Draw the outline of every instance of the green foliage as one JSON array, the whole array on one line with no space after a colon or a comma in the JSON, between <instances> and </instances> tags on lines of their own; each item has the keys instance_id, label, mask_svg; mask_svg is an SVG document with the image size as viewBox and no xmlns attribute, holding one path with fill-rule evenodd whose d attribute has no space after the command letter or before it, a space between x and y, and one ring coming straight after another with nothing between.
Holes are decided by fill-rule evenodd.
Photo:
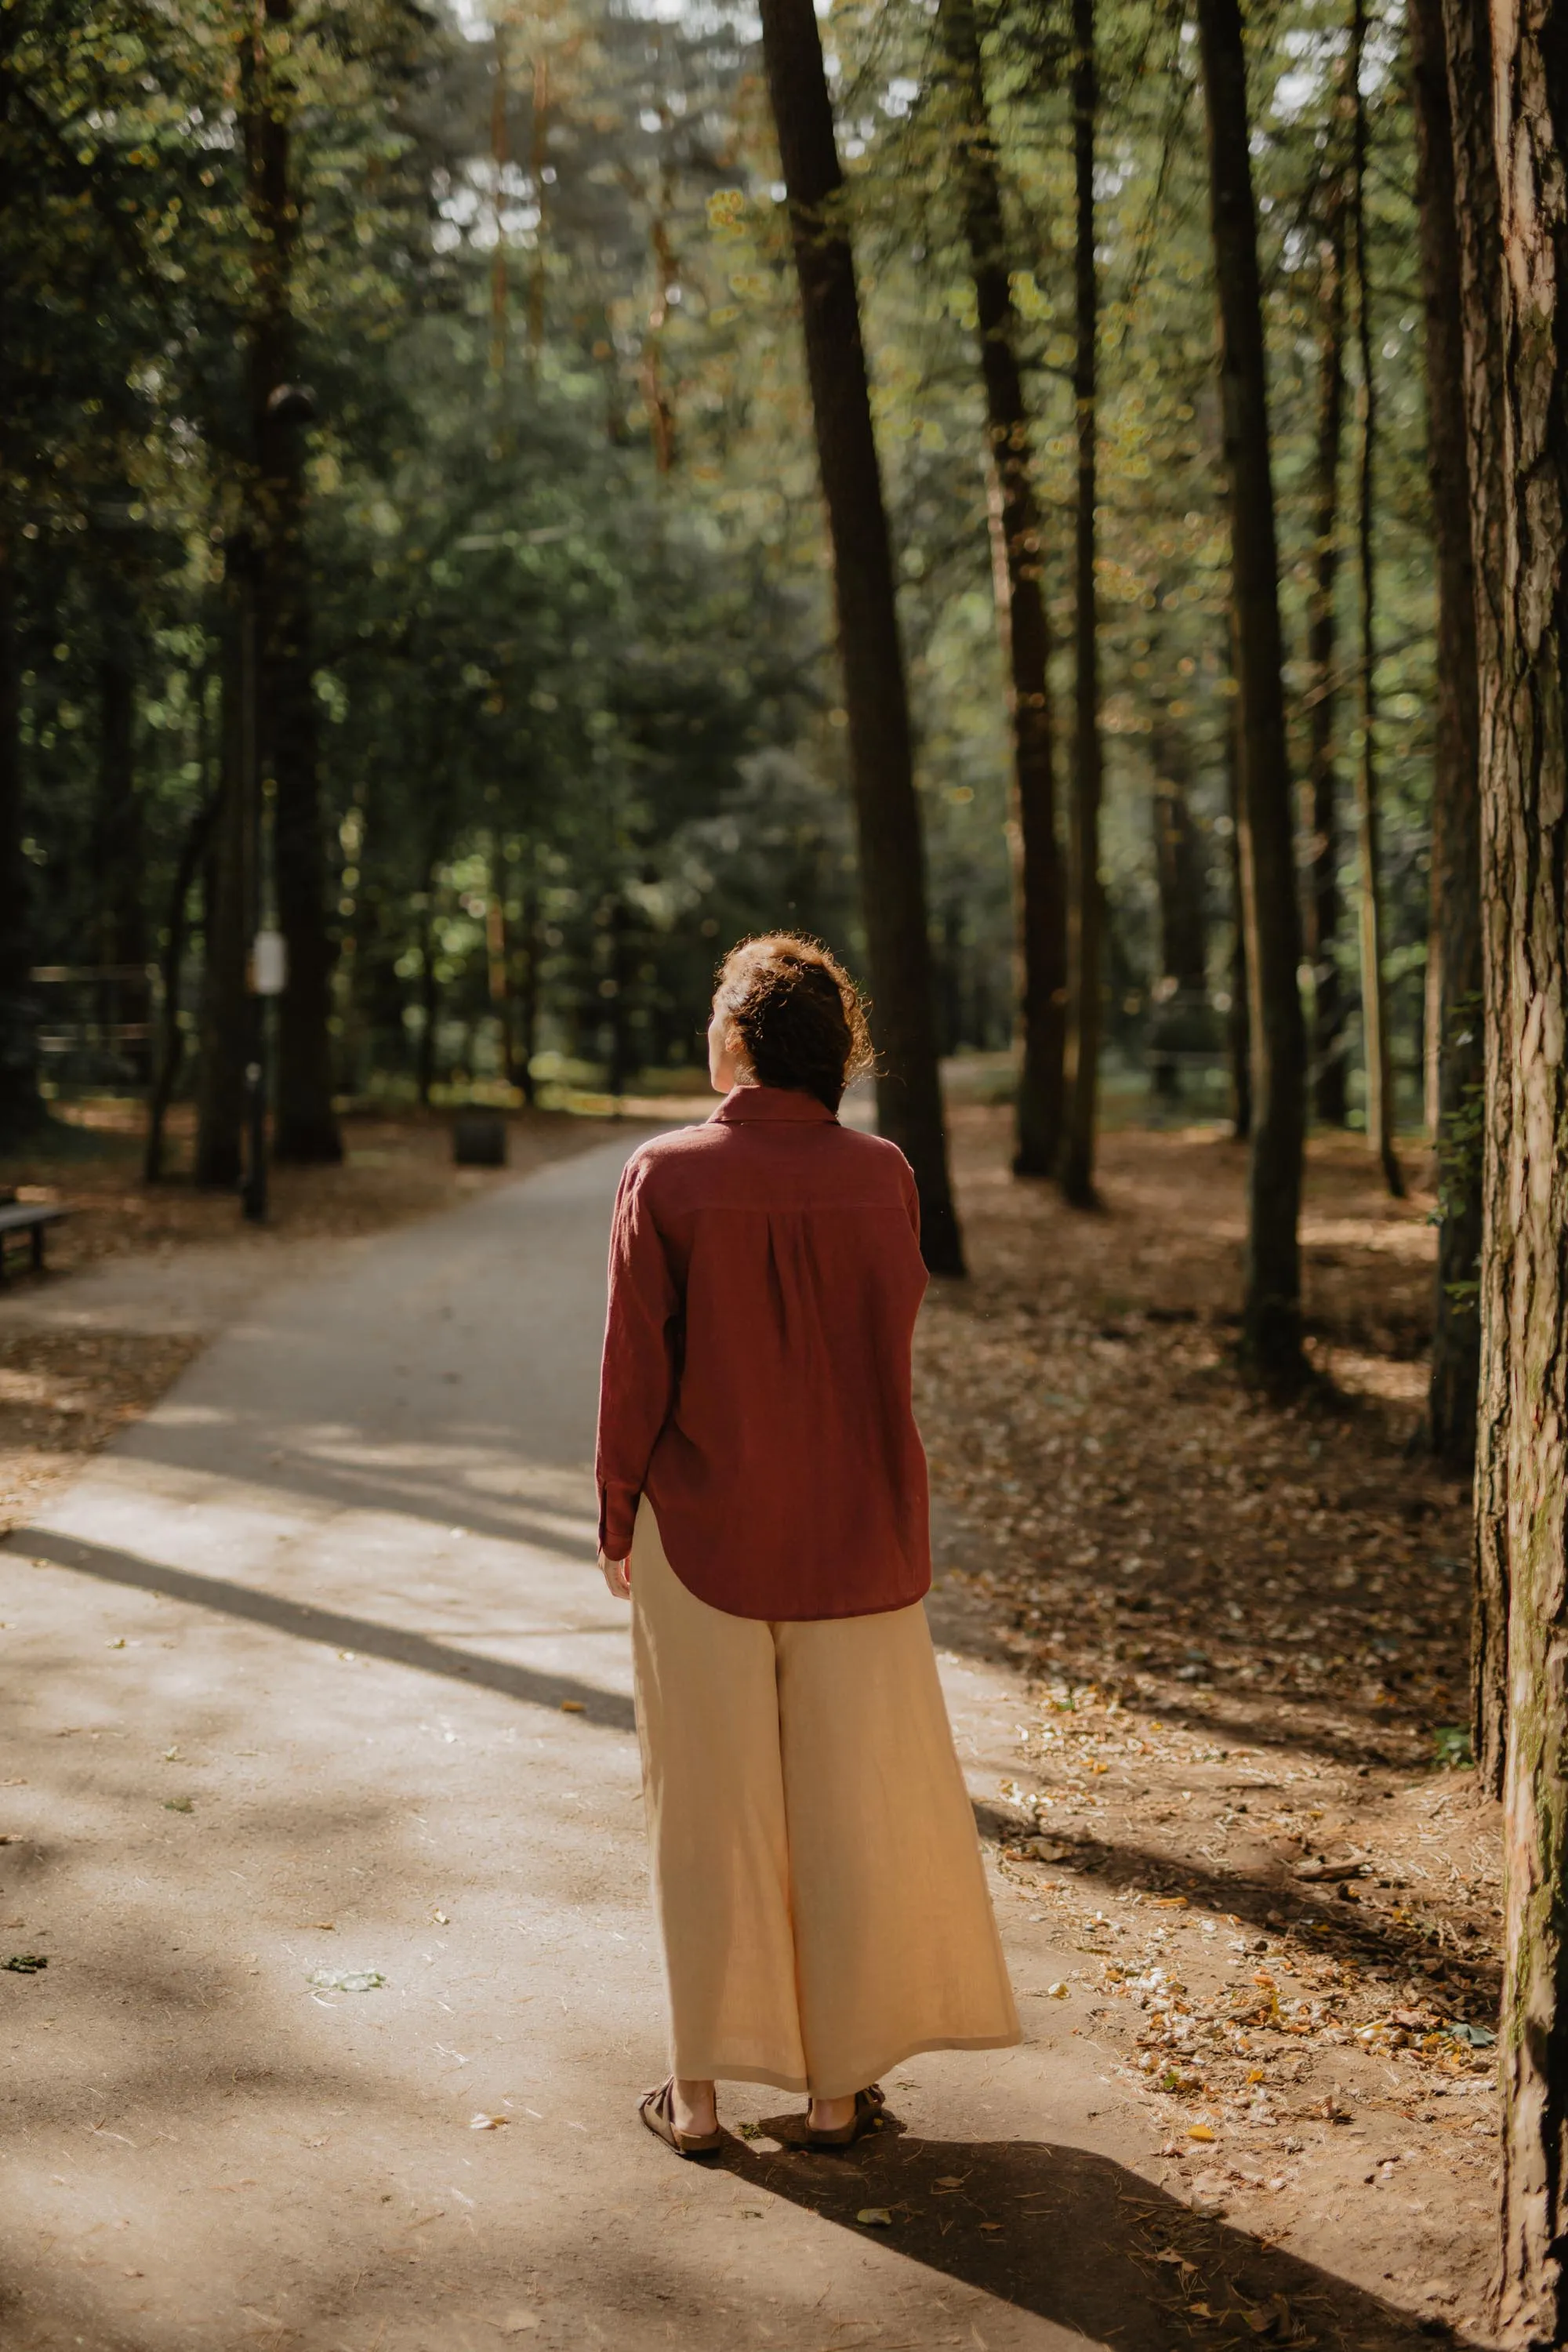
<instances>
[{"instance_id":1,"label":"green foliage","mask_svg":"<svg viewBox=\"0 0 1568 2352\"><path fill-rule=\"evenodd\" d=\"M785 919L858 944L832 621L784 218L746 17L721 7L673 16L605 0L444 10L403 0L300 1L267 48L296 113L298 365L311 392L309 533L343 1087L499 1072L498 985L541 1052L626 1069L694 1055L711 961L731 935ZM0 549L15 571L23 810L36 962L76 962L113 936L133 960L157 950L180 841L221 771L224 561L252 458L242 352L258 266L237 113L249 8L234 0L17 0L4 12ZM1174 733L1191 775L1217 1004L1228 961L1226 539L1219 500L1201 118L1189 28L1152 0L1102 5L1102 610L1112 1038L1136 1045L1161 972L1151 788ZM895 536L919 748L945 1043L1005 1044L1012 989L1007 725L994 619L973 301L949 167L955 124L925 0L842 0L826 24ZM1403 1061L1419 1061L1432 646L1410 142L1394 14L1373 43L1373 253L1384 435L1377 541L1391 966ZM1320 198L1336 133L1344 6L1282 0L1253 21L1253 69L1291 684L1302 752ZM1070 142L1059 0L998 0L984 16L987 89L1003 164L1047 534L1040 553L1058 650L1070 631ZM115 673L132 679L131 822L116 815L107 746ZM1337 679L1346 783L1352 677Z\"/></svg>"}]
</instances>

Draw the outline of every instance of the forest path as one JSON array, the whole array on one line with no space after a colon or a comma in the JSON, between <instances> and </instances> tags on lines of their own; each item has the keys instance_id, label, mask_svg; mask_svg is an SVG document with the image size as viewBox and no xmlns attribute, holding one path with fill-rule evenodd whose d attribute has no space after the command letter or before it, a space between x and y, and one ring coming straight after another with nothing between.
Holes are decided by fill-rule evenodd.
<instances>
[{"instance_id":1,"label":"forest path","mask_svg":"<svg viewBox=\"0 0 1568 2352\"><path fill-rule=\"evenodd\" d=\"M1116 2346L1148 2352L1190 2339L1192 2279L1251 2264L1243 2299L1311 2291L1337 2306L1334 2342L1393 2345L1383 2307L1171 2199L1150 2179L1150 2125L1067 2004L1034 1998L1076 1963L1016 1884L994 1882L1030 2042L1016 2053L920 2058L888 2084L901 2126L846 2159L791 2153L758 2126L800 2103L747 2088L722 2102L737 2137L721 2168L679 2164L636 2126L634 2095L663 2073L662 1990L647 1907L626 1619L596 1576L590 1455L607 1213L629 1137L345 1253L337 1268L251 1299L165 1399L0 1554L8 1722L0 1761L0 1956L46 1956L47 1969L0 1973L0 2039L6 2048L0 2334L8 2352L228 2352L271 2342L315 2352L479 2352L496 2344L737 2348ZM963 1601L934 1597L950 1706L977 1801L1012 1763L1019 1685L1011 1672L970 1654Z\"/></svg>"}]
</instances>

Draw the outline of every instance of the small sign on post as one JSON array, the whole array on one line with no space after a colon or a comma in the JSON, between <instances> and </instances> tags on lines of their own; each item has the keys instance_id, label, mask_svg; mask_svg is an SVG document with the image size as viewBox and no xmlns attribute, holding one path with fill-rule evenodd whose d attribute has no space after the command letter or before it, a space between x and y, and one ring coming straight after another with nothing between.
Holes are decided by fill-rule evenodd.
<instances>
[{"instance_id":1,"label":"small sign on post","mask_svg":"<svg viewBox=\"0 0 1568 2352\"><path fill-rule=\"evenodd\" d=\"M262 929L256 932L251 951L249 983L252 992L262 997L278 996L284 992L287 983L287 947L284 935L278 929Z\"/></svg>"}]
</instances>

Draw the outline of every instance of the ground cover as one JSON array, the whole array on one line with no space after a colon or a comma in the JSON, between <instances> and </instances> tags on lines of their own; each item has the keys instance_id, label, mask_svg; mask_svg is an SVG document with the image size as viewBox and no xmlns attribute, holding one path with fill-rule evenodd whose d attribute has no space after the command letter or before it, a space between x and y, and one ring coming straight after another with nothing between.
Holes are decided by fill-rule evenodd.
<instances>
[{"instance_id":1,"label":"ground cover","mask_svg":"<svg viewBox=\"0 0 1568 2352\"><path fill-rule=\"evenodd\" d=\"M1145 2112L1150 2151L1200 2212L1233 2212L1261 2236L1476 2330L1492 2227L1492 2060L1500 1932L1498 1818L1464 1768L1468 1496L1417 1450L1434 1254L1426 1196L1389 1202L1353 1139L1314 1145L1304 1226L1307 1308L1322 1390L1284 1411L1252 1397L1233 1364L1245 1155L1217 1133L1114 1134L1104 1147L1104 1214L1072 1216L1050 1192L1007 1180L1002 1113L964 1109L954 1135L973 1276L941 1290L922 1324L918 1378L949 1574L1026 1677L1015 1770L996 1785L1004 1871L1039 1899L1042 1936L1076 1946L1082 1963L1055 1985ZM1199 2269L1175 2270L1194 2323L1211 2307ZM1302 2340L1306 2323L1275 2321L1278 2341Z\"/></svg>"}]
</instances>

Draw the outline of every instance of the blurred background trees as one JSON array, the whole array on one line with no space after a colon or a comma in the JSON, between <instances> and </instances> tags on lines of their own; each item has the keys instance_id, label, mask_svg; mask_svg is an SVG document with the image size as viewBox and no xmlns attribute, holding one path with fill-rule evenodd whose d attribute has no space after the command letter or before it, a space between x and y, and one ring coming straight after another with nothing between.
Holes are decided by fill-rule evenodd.
<instances>
[{"instance_id":1,"label":"blurred background trees","mask_svg":"<svg viewBox=\"0 0 1568 2352\"><path fill-rule=\"evenodd\" d=\"M695 1066L711 960L741 930L786 921L825 933L868 971L868 914L889 910L858 857L852 698L842 681L788 205L756 25L744 12L625 0L16 0L0 32L5 203L0 217L0 1118L15 1129L59 1086L113 1084L196 1104L195 1173L235 1181L254 1035L245 961L256 928L281 929L290 964L276 1035L275 1148L330 1158L343 1103L637 1086ZM1162 1118L1261 1118L1265 1193L1277 1203L1273 1113L1250 1065L1237 909L1237 705L1198 22L1157 0L1072 10L1068 0L845 0L818 23L843 182L822 213L856 268L910 717L933 1039L1001 1089L1027 1038L1019 1165L1059 1169L1073 1045L1068 944L1089 940L1090 1074ZM1402 11L1289 0L1247 17L1245 63L1277 534L1285 745L1267 785L1291 835L1303 932L1266 993L1303 1006L1315 1117L1365 1127L1356 786L1376 789L1380 970L1394 1118L1408 1130L1439 1104L1436 1045L1466 986L1428 978L1428 946L1475 876L1432 838L1437 628L1410 54ZM1463 1320L1447 1363L1474 1362L1468 1226L1446 1277ZM1090 1100L1072 1093L1079 1196L1089 1197ZM875 1013L898 1051L900 985L884 974Z\"/></svg>"}]
</instances>

